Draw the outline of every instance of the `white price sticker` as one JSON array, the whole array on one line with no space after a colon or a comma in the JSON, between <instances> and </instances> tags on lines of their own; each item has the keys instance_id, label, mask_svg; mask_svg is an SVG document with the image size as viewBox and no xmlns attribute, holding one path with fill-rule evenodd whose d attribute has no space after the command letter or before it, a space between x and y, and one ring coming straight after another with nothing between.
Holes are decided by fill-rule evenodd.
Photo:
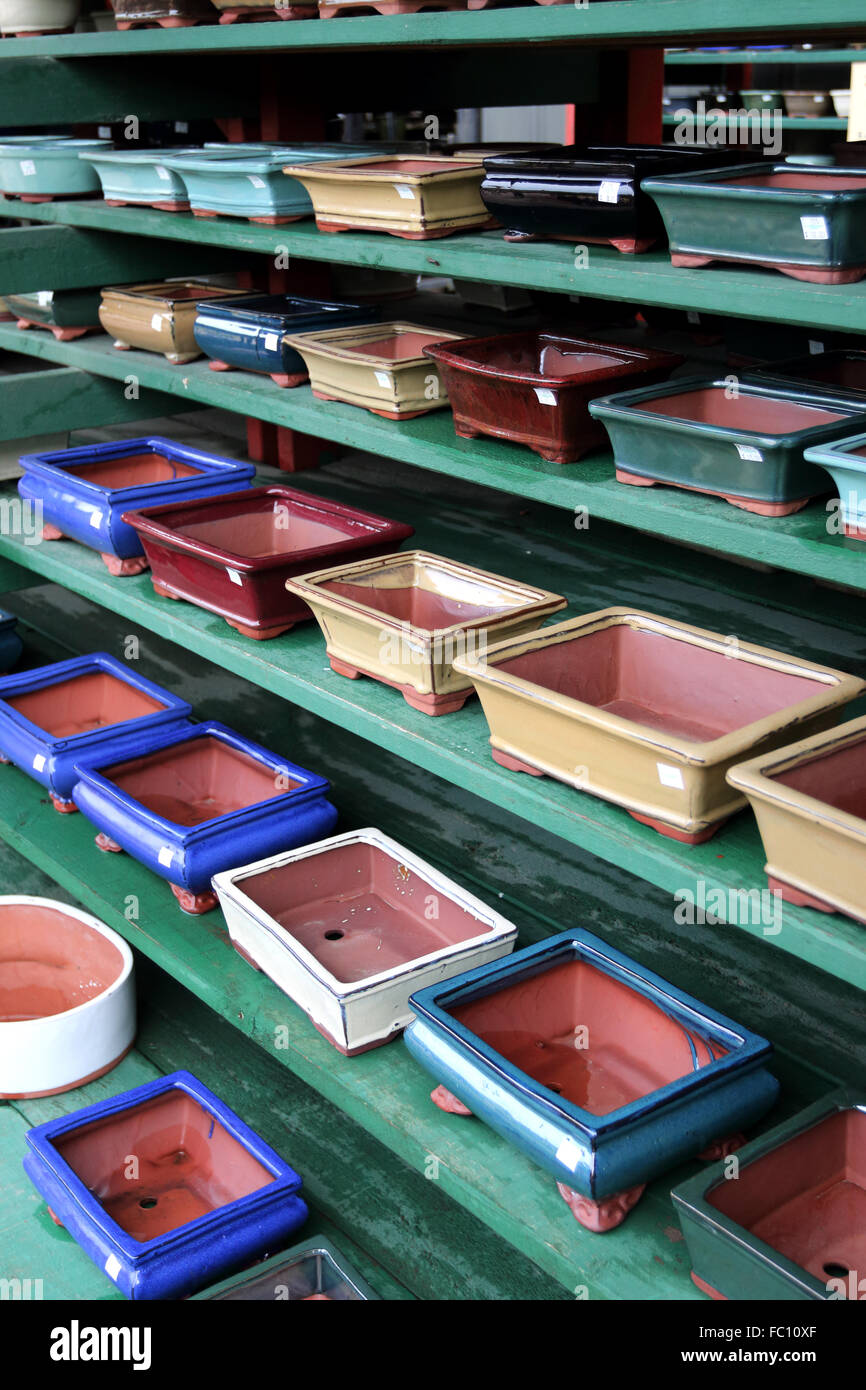
<instances>
[{"instance_id":1,"label":"white price sticker","mask_svg":"<svg viewBox=\"0 0 866 1390\"><path fill-rule=\"evenodd\" d=\"M168 868L172 865L174 857L174 852L172 848L165 846L160 849L158 856L158 863L162 866Z\"/></svg>"},{"instance_id":2,"label":"white price sticker","mask_svg":"<svg viewBox=\"0 0 866 1390\"><path fill-rule=\"evenodd\" d=\"M266 333L264 339L264 347L266 351L277 351L279 344L279 335L276 333Z\"/></svg>"},{"instance_id":3,"label":"white price sticker","mask_svg":"<svg viewBox=\"0 0 866 1390\"><path fill-rule=\"evenodd\" d=\"M561 1142L554 1158L573 1173L581 1157L581 1151L579 1146L573 1138L568 1137Z\"/></svg>"},{"instance_id":4,"label":"white price sticker","mask_svg":"<svg viewBox=\"0 0 866 1390\"><path fill-rule=\"evenodd\" d=\"M154 170L159 178L164 181L170 181L171 177L170 171L163 166L157 165Z\"/></svg>"},{"instance_id":5,"label":"white price sticker","mask_svg":"<svg viewBox=\"0 0 866 1390\"><path fill-rule=\"evenodd\" d=\"M829 228L825 216L807 215L800 218L803 236L807 240L829 240Z\"/></svg>"},{"instance_id":6,"label":"white price sticker","mask_svg":"<svg viewBox=\"0 0 866 1390\"><path fill-rule=\"evenodd\" d=\"M402 199L413 200L415 196L413 188L404 184L396 184L395 187L398 194Z\"/></svg>"},{"instance_id":7,"label":"white price sticker","mask_svg":"<svg viewBox=\"0 0 866 1390\"><path fill-rule=\"evenodd\" d=\"M42 772L46 765L46 756L38 753L33 760L33 769L38 772Z\"/></svg>"},{"instance_id":8,"label":"white price sticker","mask_svg":"<svg viewBox=\"0 0 866 1390\"><path fill-rule=\"evenodd\" d=\"M740 458L747 461L763 462L763 457L761 451L754 447L749 445L737 444L736 448Z\"/></svg>"},{"instance_id":9,"label":"white price sticker","mask_svg":"<svg viewBox=\"0 0 866 1390\"><path fill-rule=\"evenodd\" d=\"M157 313L152 316L151 325L152 330L156 332L161 332L163 325L163 314Z\"/></svg>"},{"instance_id":10,"label":"white price sticker","mask_svg":"<svg viewBox=\"0 0 866 1390\"><path fill-rule=\"evenodd\" d=\"M243 586L243 579L241 573L234 569L227 567L227 574L231 582L239 586Z\"/></svg>"},{"instance_id":11,"label":"white price sticker","mask_svg":"<svg viewBox=\"0 0 866 1390\"><path fill-rule=\"evenodd\" d=\"M808 345L809 353L812 355L816 355L824 353L825 349L825 345L822 341L814 340L809 340Z\"/></svg>"},{"instance_id":12,"label":"white price sticker","mask_svg":"<svg viewBox=\"0 0 866 1390\"><path fill-rule=\"evenodd\" d=\"M97 134L100 139L111 139L111 130L110 126L100 125Z\"/></svg>"},{"instance_id":13,"label":"white price sticker","mask_svg":"<svg viewBox=\"0 0 866 1390\"><path fill-rule=\"evenodd\" d=\"M392 379L389 373L376 370L374 373L377 383L382 387L389 390L392 389Z\"/></svg>"},{"instance_id":14,"label":"white price sticker","mask_svg":"<svg viewBox=\"0 0 866 1390\"><path fill-rule=\"evenodd\" d=\"M34 176L36 173L36 168L35 163L31 160L19 160L21 173L27 176Z\"/></svg>"},{"instance_id":15,"label":"white price sticker","mask_svg":"<svg viewBox=\"0 0 866 1390\"><path fill-rule=\"evenodd\" d=\"M684 789L684 781L682 773L678 767L658 762L657 763L657 769L660 783L664 786L677 789Z\"/></svg>"},{"instance_id":16,"label":"white price sticker","mask_svg":"<svg viewBox=\"0 0 866 1390\"><path fill-rule=\"evenodd\" d=\"M555 406L557 402L555 393L548 388L536 387L535 392L537 399L540 404Z\"/></svg>"},{"instance_id":17,"label":"white price sticker","mask_svg":"<svg viewBox=\"0 0 866 1390\"><path fill-rule=\"evenodd\" d=\"M107 1259L104 1266L105 1272L113 1281L116 1281L122 1267L120 1262L116 1256L112 1252Z\"/></svg>"},{"instance_id":18,"label":"white price sticker","mask_svg":"<svg viewBox=\"0 0 866 1390\"><path fill-rule=\"evenodd\" d=\"M188 133L189 129L189 123L186 121L176 121L174 124L175 133Z\"/></svg>"},{"instance_id":19,"label":"white price sticker","mask_svg":"<svg viewBox=\"0 0 866 1390\"><path fill-rule=\"evenodd\" d=\"M248 177L253 187L260 189L266 188L265 180L258 176L254 175L249 175Z\"/></svg>"},{"instance_id":20,"label":"white price sticker","mask_svg":"<svg viewBox=\"0 0 866 1390\"><path fill-rule=\"evenodd\" d=\"M699 325L701 321L699 312L694 310L687 310L687 322L693 325Z\"/></svg>"},{"instance_id":21,"label":"white price sticker","mask_svg":"<svg viewBox=\"0 0 866 1390\"><path fill-rule=\"evenodd\" d=\"M51 305L53 300L53 291L41 291L37 293L37 302L40 307L47 307Z\"/></svg>"},{"instance_id":22,"label":"white price sticker","mask_svg":"<svg viewBox=\"0 0 866 1390\"><path fill-rule=\"evenodd\" d=\"M89 524L92 528L96 529L100 527L102 523L102 514L100 510L95 510L90 513Z\"/></svg>"},{"instance_id":23,"label":"white price sticker","mask_svg":"<svg viewBox=\"0 0 866 1390\"><path fill-rule=\"evenodd\" d=\"M597 198L599 202L614 204L618 202L621 185L619 181L611 180L602 180L599 187Z\"/></svg>"}]
</instances>

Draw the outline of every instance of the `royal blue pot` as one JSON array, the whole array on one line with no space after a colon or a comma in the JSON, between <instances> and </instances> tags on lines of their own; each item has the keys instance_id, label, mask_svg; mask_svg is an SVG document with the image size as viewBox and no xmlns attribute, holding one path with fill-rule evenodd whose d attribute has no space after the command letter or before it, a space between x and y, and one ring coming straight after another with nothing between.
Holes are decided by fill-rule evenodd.
<instances>
[{"instance_id":1,"label":"royal blue pot","mask_svg":"<svg viewBox=\"0 0 866 1390\"><path fill-rule=\"evenodd\" d=\"M223 302L203 303L198 306L193 332L196 343L212 360L212 369L238 368L270 375L281 387L293 387L308 380L307 366L297 351L286 344L284 335L378 321L379 314L376 308L284 295L250 295Z\"/></svg>"},{"instance_id":2,"label":"royal blue pot","mask_svg":"<svg viewBox=\"0 0 866 1390\"><path fill-rule=\"evenodd\" d=\"M100 553L112 574L139 574L147 565L137 533L122 520L123 512L211 495L250 485L255 471L252 464L209 454L162 437L152 436L20 457L24 475L17 484L21 497L42 506L45 525L42 538L50 540L67 536Z\"/></svg>"},{"instance_id":3,"label":"royal blue pot","mask_svg":"<svg viewBox=\"0 0 866 1390\"><path fill-rule=\"evenodd\" d=\"M8 671L19 659L23 649L23 644L17 632L17 617L5 610L0 609L0 672Z\"/></svg>"},{"instance_id":4,"label":"royal blue pot","mask_svg":"<svg viewBox=\"0 0 866 1390\"><path fill-rule=\"evenodd\" d=\"M104 653L94 653L43 666L0 679L0 754L48 790L58 811L75 811L72 795L77 779L76 762L85 757L110 760L136 756L150 735L187 725L191 704L141 676L132 666Z\"/></svg>"},{"instance_id":5,"label":"royal blue pot","mask_svg":"<svg viewBox=\"0 0 866 1390\"><path fill-rule=\"evenodd\" d=\"M189 1072L178 1071L29 1130L24 1169L58 1221L123 1294L130 1299L179 1299L279 1247L308 1218L299 1175L230 1109Z\"/></svg>"}]
</instances>

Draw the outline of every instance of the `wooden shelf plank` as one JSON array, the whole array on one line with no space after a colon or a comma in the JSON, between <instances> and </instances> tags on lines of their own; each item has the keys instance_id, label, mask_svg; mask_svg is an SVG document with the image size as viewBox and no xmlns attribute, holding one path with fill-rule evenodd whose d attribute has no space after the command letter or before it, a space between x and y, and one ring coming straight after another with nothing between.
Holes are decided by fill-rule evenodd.
<instances>
[{"instance_id":1,"label":"wooden shelf plank","mask_svg":"<svg viewBox=\"0 0 866 1390\"><path fill-rule=\"evenodd\" d=\"M866 61L866 49L841 48L835 49L745 49L730 49L726 52L668 51L665 55L665 66L688 66L722 64L773 64L824 65L838 63L857 63Z\"/></svg>"}]
</instances>

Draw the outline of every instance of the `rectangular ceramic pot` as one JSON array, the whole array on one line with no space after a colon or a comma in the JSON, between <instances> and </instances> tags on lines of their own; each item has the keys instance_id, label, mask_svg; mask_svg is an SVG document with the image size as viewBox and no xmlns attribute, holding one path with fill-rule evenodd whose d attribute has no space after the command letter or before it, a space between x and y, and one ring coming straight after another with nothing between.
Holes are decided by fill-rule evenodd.
<instances>
[{"instance_id":1,"label":"rectangular ceramic pot","mask_svg":"<svg viewBox=\"0 0 866 1390\"><path fill-rule=\"evenodd\" d=\"M17 617L5 610L0 609L0 672L6 672L17 663L22 653L23 644L17 632Z\"/></svg>"},{"instance_id":2,"label":"rectangular ceramic pot","mask_svg":"<svg viewBox=\"0 0 866 1390\"><path fill-rule=\"evenodd\" d=\"M22 143L8 143L0 137L0 188L7 196L25 202L39 203L62 197L72 197L99 194L100 188L99 179L93 167L79 158L79 152L97 151L112 146L109 140L69 138L37 141L29 145Z\"/></svg>"},{"instance_id":3,"label":"rectangular ceramic pot","mask_svg":"<svg viewBox=\"0 0 866 1390\"><path fill-rule=\"evenodd\" d=\"M366 829L343 834L307 847L216 876L214 884L234 946L245 959L269 976L310 1018L317 1030L343 1054L353 1056L394 1039L413 1018L408 999L414 991L506 954L513 948L518 929L438 871L378 830Z\"/></svg>"},{"instance_id":4,"label":"rectangular ceramic pot","mask_svg":"<svg viewBox=\"0 0 866 1390\"><path fill-rule=\"evenodd\" d=\"M140 26L158 26L166 28L188 27L200 22L212 22L215 16L210 0L111 0L115 15L116 28L121 31Z\"/></svg>"},{"instance_id":5,"label":"rectangular ceramic pot","mask_svg":"<svg viewBox=\"0 0 866 1390\"><path fill-rule=\"evenodd\" d=\"M459 340L463 335L400 321L287 335L285 344L297 351L307 366L314 397L325 400L336 400L363 407L387 419L410 419L448 404L448 397L438 369L424 353L431 344Z\"/></svg>"},{"instance_id":6,"label":"rectangular ceramic pot","mask_svg":"<svg viewBox=\"0 0 866 1390\"><path fill-rule=\"evenodd\" d=\"M294 387L308 381L307 367L297 351L286 343L287 335L356 324L368 324L380 318L378 312L369 306L303 298L297 296L256 294L237 298L223 304L205 304L198 309L194 325L194 337L199 348L212 359L209 365L214 370L240 369L267 374L281 387Z\"/></svg>"},{"instance_id":7,"label":"rectangular ceramic pot","mask_svg":"<svg viewBox=\"0 0 866 1390\"><path fill-rule=\"evenodd\" d=\"M479 159L458 159L447 156L398 154L385 157L381 155L306 165L287 162L284 171L304 185L313 203L318 230L335 232L352 229L381 231L409 239L428 239L446 236L456 231L493 225L479 193L484 170Z\"/></svg>"},{"instance_id":8,"label":"rectangular ceramic pot","mask_svg":"<svg viewBox=\"0 0 866 1390\"><path fill-rule=\"evenodd\" d=\"M832 106L830 94L826 91L804 90L789 90L782 93L785 103L785 108L787 116L810 118L826 116L831 114Z\"/></svg>"},{"instance_id":9,"label":"rectangular ceramic pot","mask_svg":"<svg viewBox=\"0 0 866 1390\"><path fill-rule=\"evenodd\" d=\"M109 206L149 206L156 209L176 212L189 211L189 200L183 180L163 160L164 155L175 155L182 152L173 150L108 149L82 153L79 157L92 165L100 181L104 199Z\"/></svg>"},{"instance_id":10,"label":"rectangular ceramic pot","mask_svg":"<svg viewBox=\"0 0 866 1390\"><path fill-rule=\"evenodd\" d=\"M35 668L0 679L0 755L47 789L57 810L75 811L72 795L77 779L76 762L89 755L101 758L132 756L139 750L142 738L155 730L185 727L192 712L190 704L138 674L131 665L99 652Z\"/></svg>"},{"instance_id":11,"label":"rectangular ceramic pot","mask_svg":"<svg viewBox=\"0 0 866 1390\"><path fill-rule=\"evenodd\" d=\"M666 225L673 265L695 267L721 260L772 267L798 279L831 285L859 281L866 273L866 173L862 169L798 167L785 164L758 164L645 179L642 188L654 198Z\"/></svg>"},{"instance_id":12,"label":"rectangular ceramic pot","mask_svg":"<svg viewBox=\"0 0 866 1390\"><path fill-rule=\"evenodd\" d=\"M341 1252L327 1238L314 1238L272 1257L193 1296L193 1300L252 1301L379 1301L379 1297Z\"/></svg>"},{"instance_id":13,"label":"rectangular ceramic pot","mask_svg":"<svg viewBox=\"0 0 866 1390\"><path fill-rule=\"evenodd\" d=\"M649 384L665 379L684 359L679 355L593 341L553 332L527 331L459 341L456 346L436 344L423 350L438 365L453 412L456 434L469 439L484 434L525 444L548 461L565 464L576 461L605 442L605 429L588 414L588 402L605 389Z\"/></svg>"},{"instance_id":14,"label":"rectangular ceramic pot","mask_svg":"<svg viewBox=\"0 0 866 1390\"><path fill-rule=\"evenodd\" d=\"M178 1071L28 1130L24 1169L54 1216L125 1297L132 1299L179 1299L261 1256L290 1237L308 1218L299 1175L209 1089L187 1071ZM130 1155L137 1157L136 1176L131 1176Z\"/></svg>"},{"instance_id":15,"label":"rectangular ceramic pot","mask_svg":"<svg viewBox=\"0 0 866 1390\"><path fill-rule=\"evenodd\" d=\"M439 1083L431 1098L445 1111L476 1115L554 1177L575 1218L590 1230L607 1231L621 1223L651 1180L690 1157L730 1152L743 1138L736 1132L756 1122L773 1104L780 1088L766 1068L772 1044L704 1005L586 931L569 931L413 995L410 1003L416 1016L404 1035L410 1051Z\"/></svg>"},{"instance_id":16,"label":"rectangular ceramic pot","mask_svg":"<svg viewBox=\"0 0 866 1390\"><path fill-rule=\"evenodd\" d=\"M749 372L748 380L789 386L794 383L809 393L826 390L832 394L866 402L866 350L855 348L836 348L770 362Z\"/></svg>"},{"instance_id":17,"label":"rectangular ceramic pot","mask_svg":"<svg viewBox=\"0 0 866 1390\"><path fill-rule=\"evenodd\" d=\"M806 450L805 457L809 462L822 468L832 477L839 495L839 518L843 535L859 540L866 540L866 433L859 433L830 443L816 445Z\"/></svg>"},{"instance_id":18,"label":"rectangular ceramic pot","mask_svg":"<svg viewBox=\"0 0 866 1390\"><path fill-rule=\"evenodd\" d=\"M296 3L292 0L277 0L269 4L264 3L260 0L210 0L220 13L219 23L224 24L245 20L263 21L280 19L284 20L314 18L318 15L318 11L316 2L306 4Z\"/></svg>"},{"instance_id":19,"label":"rectangular ceramic pot","mask_svg":"<svg viewBox=\"0 0 866 1390\"><path fill-rule=\"evenodd\" d=\"M840 708L866 690L863 680L784 654L627 607L615 607L569 620L526 636L515 636L489 647L486 654L458 656L454 664L461 677L474 681L490 728L493 759L511 770L549 776L621 806L635 818L670 837L688 843L702 843L746 803L744 795L733 793L725 781L727 770L757 748L777 748L799 734L823 730L834 723Z\"/></svg>"},{"instance_id":20,"label":"rectangular ceramic pot","mask_svg":"<svg viewBox=\"0 0 866 1390\"><path fill-rule=\"evenodd\" d=\"M168 154L164 162L183 182L192 212L198 217L233 216L268 225L280 225L313 215L312 203L302 184L283 173L283 166L292 161L301 164L333 160L340 157L334 146L251 145L247 146L213 145L198 151L184 151ZM347 156L358 152L356 147L346 146Z\"/></svg>"},{"instance_id":21,"label":"rectangular ceramic pot","mask_svg":"<svg viewBox=\"0 0 866 1390\"><path fill-rule=\"evenodd\" d=\"M125 512L174 501L187 501L249 486L256 472L252 464L212 455L155 435L20 457L24 475L17 484L20 495L42 507L45 541L67 537L99 552L112 575L138 574L148 566L137 532L122 519Z\"/></svg>"},{"instance_id":22,"label":"rectangular ceramic pot","mask_svg":"<svg viewBox=\"0 0 866 1390\"><path fill-rule=\"evenodd\" d=\"M30 37L47 34L71 31L79 14L81 6L80 0L0 0L0 32L3 36Z\"/></svg>"},{"instance_id":23,"label":"rectangular ceramic pot","mask_svg":"<svg viewBox=\"0 0 866 1390\"><path fill-rule=\"evenodd\" d=\"M133 757L85 757L76 764L78 779L72 793L76 805L98 828L97 846L104 851L127 852L168 881L184 912L204 913L217 905L210 881L215 873L318 839L332 830L338 814L326 797L329 781L272 753L213 720L189 727L150 731Z\"/></svg>"},{"instance_id":24,"label":"rectangular ceramic pot","mask_svg":"<svg viewBox=\"0 0 866 1390\"><path fill-rule=\"evenodd\" d=\"M184 364L194 360L201 354L194 337L194 322L199 303L232 298L242 295L245 291L212 285L205 282L180 280L160 282L136 286L103 288L99 317L104 330L115 339L114 347L121 350L136 348L162 354L174 365Z\"/></svg>"},{"instance_id":25,"label":"rectangular ceramic pot","mask_svg":"<svg viewBox=\"0 0 866 1390\"><path fill-rule=\"evenodd\" d=\"M866 1259L866 1098L863 1091L841 1090L828 1095L740 1150L736 1181L731 1181L724 1162L673 1189L672 1196L688 1247L694 1284L715 1299L820 1301L864 1298Z\"/></svg>"},{"instance_id":26,"label":"rectangular ceramic pot","mask_svg":"<svg viewBox=\"0 0 866 1390\"><path fill-rule=\"evenodd\" d=\"M566 606L566 600L557 595L422 551L409 551L390 557L339 566L287 581L287 588L308 603L324 634L332 670L353 679L363 674L399 690L412 707L432 716L460 709L472 692L472 678L457 667L460 654L485 650L489 642L537 628L546 617Z\"/></svg>"},{"instance_id":27,"label":"rectangular ceramic pot","mask_svg":"<svg viewBox=\"0 0 866 1390\"><path fill-rule=\"evenodd\" d=\"M740 380L734 392L726 378L703 380L688 377L663 387L649 387L597 399L588 406L591 415L604 422L611 440L618 482L640 486L667 485L717 496L745 510L772 518L801 510L809 501L830 491L827 475L803 457L807 448L866 428L865 403L845 394L811 392L795 386Z\"/></svg>"},{"instance_id":28,"label":"rectangular ceramic pot","mask_svg":"<svg viewBox=\"0 0 866 1390\"><path fill-rule=\"evenodd\" d=\"M17 326L22 330L38 327L47 328L58 341L70 341L82 336L94 329L99 330L99 309L101 294L97 289L44 291L22 294L10 294L5 297L5 302L17 320Z\"/></svg>"},{"instance_id":29,"label":"rectangular ceramic pot","mask_svg":"<svg viewBox=\"0 0 866 1390\"><path fill-rule=\"evenodd\" d=\"M177 504L125 515L125 520L137 531L151 567L155 592L171 598L183 599L218 614L245 636L257 639L270 639L313 616L305 603L286 589L286 579L307 573L311 567L391 553L415 532L412 527L289 488L274 486L221 495L211 500Z\"/></svg>"}]
</instances>

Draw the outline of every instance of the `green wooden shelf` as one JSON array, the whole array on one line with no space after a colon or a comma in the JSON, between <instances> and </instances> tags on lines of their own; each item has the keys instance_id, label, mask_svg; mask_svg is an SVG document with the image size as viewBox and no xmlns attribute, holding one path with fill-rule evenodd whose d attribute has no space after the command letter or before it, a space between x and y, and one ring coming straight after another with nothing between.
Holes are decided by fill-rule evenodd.
<instances>
[{"instance_id":1,"label":"green wooden shelf","mask_svg":"<svg viewBox=\"0 0 866 1390\"><path fill-rule=\"evenodd\" d=\"M838 131L847 129L847 118L834 117L796 117L784 116L774 119L773 125L784 130L817 131ZM681 124L681 118L674 113L667 113L662 116L663 125L674 126ZM750 123L748 118L738 117L730 117L726 123L730 126L736 125L747 129ZM747 157L748 151L744 151L744 158Z\"/></svg>"},{"instance_id":2,"label":"green wooden shelf","mask_svg":"<svg viewBox=\"0 0 866 1390\"><path fill-rule=\"evenodd\" d=\"M702 53L695 51L670 51L665 53L665 66L686 66L724 64L789 64L822 65L838 63L857 63L866 61L866 49L851 49L845 48L818 50L779 49L765 50L744 48L715 53Z\"/></svg>"}]
</instances>

